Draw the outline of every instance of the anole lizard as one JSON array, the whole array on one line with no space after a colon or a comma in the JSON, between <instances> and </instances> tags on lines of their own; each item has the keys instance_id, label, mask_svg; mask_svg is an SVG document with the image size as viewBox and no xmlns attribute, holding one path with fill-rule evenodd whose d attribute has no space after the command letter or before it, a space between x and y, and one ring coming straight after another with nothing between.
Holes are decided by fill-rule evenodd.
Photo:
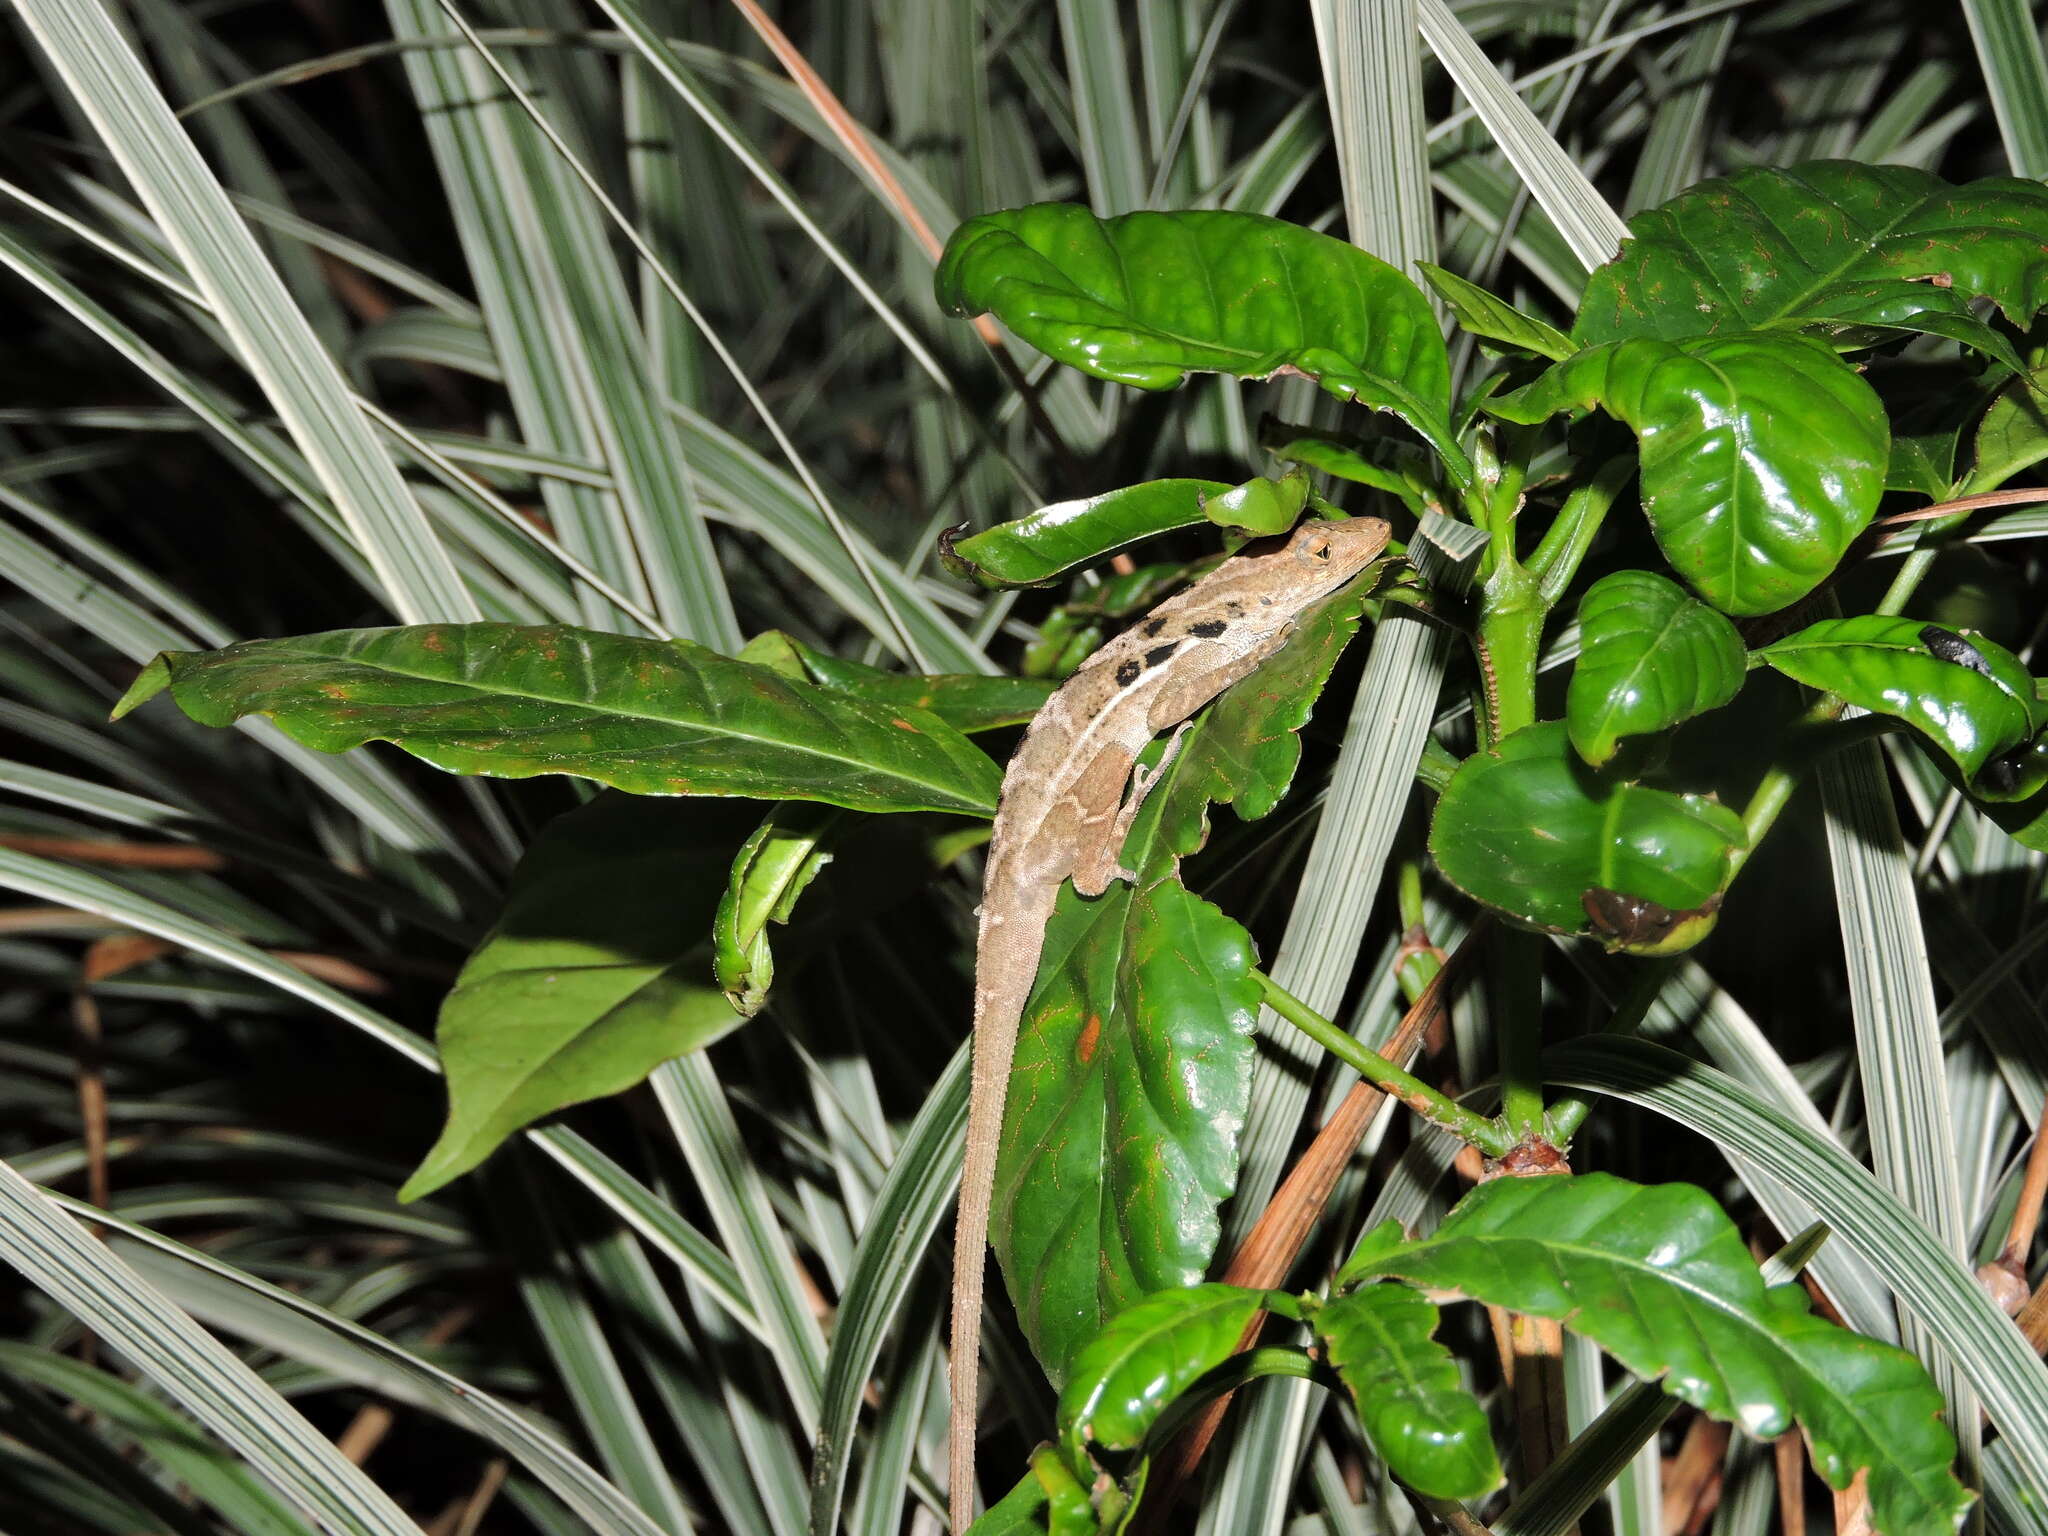
<instances>
[{"instance_id":1,"label":"anole lizard","mask_svg":"<svg viewBox=\"0 0 2048 1536\"><path fill-rule=\"evenodd\" d=\"M1093 654L1035 716L1006 769L985 874L977 943L973 1065L965 1160L957 1217L950 1372L950 1517L956 1536L973 1520L978 1358L985 1258L995 1166L1020 1019L1036 979L1046 927L1065 879L1085 896L1100 895L1115 878L1135 879L1120 863L1121 846L1139 808L1179 745L1178 730L1157 767L1147 770L1135 760L1155 734L1188 718L1279 650L1306 609L1346 584L1382 552L1391 532L1383 520L1359 518L1308 523L1286 537L1260 541L1244 549Z\"/></svg>"}]
</instances>

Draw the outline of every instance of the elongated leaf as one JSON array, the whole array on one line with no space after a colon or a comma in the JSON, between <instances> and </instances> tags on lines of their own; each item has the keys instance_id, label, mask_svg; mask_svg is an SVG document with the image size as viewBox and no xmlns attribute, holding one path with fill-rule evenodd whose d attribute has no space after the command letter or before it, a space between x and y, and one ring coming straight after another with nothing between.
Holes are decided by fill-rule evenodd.
<instances>
[{"instance_id":1,"label":"elongated leaf","mask_svg":"<svg viewBox=\"0 0 2048 1536\"><path fill-rule=\"evenodd\" d=\"M2023 328L2048 300L2048 189L2036 182L1996 177L1957 187L1919 169L1828 161L1787 168L1751 168L1694 186L1673 201L1635 217L1623 253L1589 279L1572 336L1583 347L1631 337L1683 338L1777 327L1813 328L1824 332L1914 330L1951 337L2019 367L2008 343L1969 311L1972 300L1986 298Z\"/></svg>"},{"instance_id":2,"label":"elongated leaf","mask_svg":"<svg viewBox=\"0 0 2048 1536\"><path fill-rule=\"evenodd\" d=\"M1435 442L1448 439L1448 358L1428 303L1410 281L1376 258L1339 240L1262 216L1227 212L1138 213L1105 220L1072 205L1040 204L969 220L950 239L936 277L941 304L959 313L992 312L1019 336L1053 357L1095 376L1148 389L1173 388L1195 371L1264 379L1284 369L1314 377L1330 392L1398 413Z\"/></svg>"},{"instance_id":3,"label":"elongated leaf","mask_svg":"<svg viewBox=\"0 0 2048 1536\"><path fill-rule=\"evenodd\" d=\"M1570 338L1546 322L1523 313L1485 289L1435 265L1424 263L1419 270L1465 331L1516 350L1561 361L1578 350Z\"/></svg>"},{"instance_id":4,"label":"elongated leaf","mask_svg":"<svg viewBox=\"0 0 2048 1536\"><path fill-rule=\"evenodd\" d=\"M1999 770L1985 775L1985 789L1997 795L2030 794L2042 786L2038 777L2027 787L2018 783L2018 769L1998 758L2031 738L2041 724L2032 678L2010 651L1985 637L1962 634L1905 617L1870 614L1817 622L1759 652L1768 664L1803 683L1839 694L1864 709L1902 719L1945 753L1973 781L1991 763Z\"/></svg>"},{"instance_id":5,"label":"elongated leaf","mask_svg":"<svg viewBox=\"0 0 2048 1536\"><path fill-rule=\"evenodd\" d=\"M724 807L691 806L610 794L552 821L523 858L496 929L471 956L442 1006L436 1034L451 1101L447 1128L400 1192L407 1201L429 1194L482 1162L511 1134L557 1109L630 1088L664 1060L709 1044L746 1021L713 978L711 928L732 850L745 834L745 818Z\"/></svg>"},{"instance_id":6,"label":"elongated leaf","mask_svg":"<svg viewBox=\"0 0 2048 1536\"><path fill-rule=\"evenodd\" d=\"M1554 368L1528 387L1486 402L1486 410L1517 422L1536 422L1566 408L1600 408L1630 426L1640 439L1643 508L1666 558L1703 596L1728 613L1749 616L1773 611L1805 596L1827 576L1869 520L1882 493L1890 451L1886 418L1875 391L1822 344L1799 335L1757 333L1665 340L1637 339L1595 347Z\"/></svg>"},{"instance_id":7,"label":"elongated leaf","mask_svg":"<svg viewBox=\"0 0 2048 1536\"><path fill-rule=\"evenodd\" d=\"M121 714L167 688L183 710L203 724L224 725L249 714L269 715L292 739L326 752L384 739L448 771L514 778L564 772L642 794L814 799L853 809L992 812L1000 777L994 763L938 719L907 706L876 705L791 680L683 641L665 642L572 628L478 624L347 631L244 643L211 653L165 652L146 668L116 710Z\"/></svg>"},{"instance_id":8,"label":"elongated leaf","mask_svg":"<svg viewBox=\"0 0 2048 1536\"><path fill-rule=\"evenodd\" d=\"M1640 1186L1601 1173L1568 1178L1497 1179L1472 1191L1428 1239L1379 1251L1346 1268L1346 1278L1388 1274L1536 1316L1555 1318L1598 1343L1639 1376L1661 1377L1668 1392L1763 1439L1800 1424L1812 1439L1818 1470L1837 1489L1864 1472L1876 1528L1890 1536L1953 1530L1970 1499L1950 1471L1956 1441L1941 1421L1942 1399L1918 1361L1895 1347L1853 1334L1813 1315L1796 1283L1767 1288L1734 1225L1704 1192L1687 1185Z\"/></svg>"},{"instance_id":9,"label":"elongated leaf","mask_svg":"<svg viewBox=\"0 0 2048 1536\"><path fill-rule=\"evenodd\" d=\"M1598 767L1612 758L1623 737L1654 733L1727 703L1739 691L1744 675L1744 650L1739 636L1728 619L1654 573L1630 569L1604 577L1586 592L1579 605L1581 648L1567 693L1567 721L1573 746L1588 763Z\"/></svg>"},{"instance_id":10,"label":"elongated leaf","mask_svg":"<svg viewBox=\"0 0 2048 1536\"><path fill-rule=\"evenodd\" d=\"M1088 497L1057 503L942 547L949 560L990 586L1036 585L1141 539L1204 521L1203 498L1220 495L1231 489L1226 482L1195 479L1170 479L1140 483Z\"/></svg>"},{"instance_id":11,"label":"elongated leaf","mask_svg":"<svg viewBox=\"0 0 2048 1536\"><path fill-rule=\"evenodd\" d=\"M971 734L1027 723L1051 695L1057 686L1045 679L977 674L916 675L887 672L790 641L804 675L821 686L856 694L872 703L907 706L930 713L962 733Z\"/></svg>"},{"instance_id":12,"label":"elongated leaf","mask_svg":"<svg viewBox=\"0 0 2048 1536\"><path fill-rule=\"evenodd\" d=\"M300 1508L312 1513L321 1525L350 1536L416 1536L417 1528L385 1493L241 1360L8 1166L0 1163L0 1256L123 1355Z\"/></svg>"},{"instance_id":13,"label":"elongated leaf","mask_svg":"<svg viewBox=\"0 0 2048 1536\"><path fill-rule=\"evenodd\" d=\"M1402 1283L1369 1284L1331 1301L1314 1314L1313 1324L1331 1363L1353 1393L1367 1436L1392 1473L1427 1496L1445 1499L1473 1499L1490 1491L1503 1480L1484 1410L1462 1384L1455 1358L1433 1339L1439 1312L1421 1293Z\"/></svg>"},{"instance_id":14,"label":"elongated leaf","mask_svg":"<svg viewBox=\"0 0 2048 1536\"><path fill-rule=\"evenodd\" d=\"M2010 380L1985 411L1973 439L1969 489L1975 491L1995 489L2020 472L2048 457L2048 448L2048 371L2037 368ZM1938 497L1947 493L1945 485L1934 493Z\"/></svg>"},{"instance_id":15,"label":"elongated leaf","mask_svg":"<svg viewBox=\"0 0 2048 1536\"><path fill-rule=\"evenodd\" d=\"M1214 1283L1158 1292L1119 1312L1075 1358L1058 1407L1060 1433L1074 1467L1088 1466L1091 1446L1114 1452L1137 1449L1165 1409L1201 1376L1237 1352L1242 1333L1267 1305L1264 1291Z\"/></svg>"},{"instance_id":16,"label":"elongated leaf","mask_svg":"<svg viewBox=\"0 0 2048 1536\"><path fill-rule=\"evenodd\" d=\"M1712 927L1735 854L1746 843L1740 818L1713 800L1599 778L1570 751L1563 722L1527 726L1463 763L1440 799L1430 838L1431 852L1444 876L1476 899L1533 927L1596 935L1611 947L1637 953L1668 953L1697 943Z\"/></svg>"}]
</instances>

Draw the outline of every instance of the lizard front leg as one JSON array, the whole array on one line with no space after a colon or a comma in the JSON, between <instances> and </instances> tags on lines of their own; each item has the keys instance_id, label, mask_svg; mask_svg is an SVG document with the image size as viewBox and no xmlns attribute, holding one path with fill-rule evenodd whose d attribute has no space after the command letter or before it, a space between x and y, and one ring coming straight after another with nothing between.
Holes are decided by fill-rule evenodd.
<instances>
[{"instance_id":1,"label":"lizard front leg","mask_svg":"<svg viewBox=\"0 0 2048 1536\"><path fill-rule=\"evenodd\" d=\"M1099 896L1113 880L1136 881L1137 873L1121 863L1121 850L1138 813L1179 752L1193 721L1183 721L1172 734L1155 766L1134 762L1129 775L1129 790L1113 819L1091 826L1082 844L1071 879L1077 891L1085 896Z\"/></svg>"}]
</instances>

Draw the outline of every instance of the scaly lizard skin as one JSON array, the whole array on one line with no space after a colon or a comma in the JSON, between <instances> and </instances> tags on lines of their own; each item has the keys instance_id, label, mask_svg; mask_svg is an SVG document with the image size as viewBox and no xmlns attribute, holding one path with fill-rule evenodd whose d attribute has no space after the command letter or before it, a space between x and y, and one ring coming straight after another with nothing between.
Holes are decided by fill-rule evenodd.
<instances>
[{"instance_id":1,"label":"scaly lizard skin","mask_svg":"<svg viewBox=\"0 0 2048 1536\"><path fill-rule=\"evenodd\" d=\"M978 1358L985 1258L995 1165L1015 1044L1059 888L1069 877L1084 896L1100 895L1115 878L1136 878L1120 865L1121 845L1143 800L1179 745L1179 731L1156 769L1133 765L1158 732L1179 725L1282 647L1304 610L1344 585L1381 553L1391 532L1383 520L1359 518L1308 523L1289 536L1250 545L1093 654L1035 716L1006 770L986 868L977 946L973 1069L965 1159L957 1216L951 1353L950 1516L956 1536L973 1520Z\"/></svg>"}]
</instances>

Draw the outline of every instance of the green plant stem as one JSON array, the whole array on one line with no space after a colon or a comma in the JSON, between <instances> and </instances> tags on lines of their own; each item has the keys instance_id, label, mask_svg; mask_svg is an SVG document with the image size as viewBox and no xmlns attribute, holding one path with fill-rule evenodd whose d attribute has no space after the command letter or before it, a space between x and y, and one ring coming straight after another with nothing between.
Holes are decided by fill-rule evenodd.
<instances>
[{"instance_id":1,"label":"green plant stem","mask_svg":"<svg viewBox=\"0 0 2048 1536\"><path fill-rule=\"evenodd\" d=\"M1621 489L1636 472L1633 458L1618 458L1603 463L1590 478L1572 491L1525 564L1536 578L1546 603L1554 604L1570 584Z\"/></svg>"},{"instance_id":2,"label":"green plant stem","mask_svg":"<svg viewBox=\"0 0 2048 1536\"><path fill-rule=\"evenodd\" d=\"M1357 1041L1340 1027L1300 1001L1259 970L1251 973L1261 987L1265 1005L1365 1078L1427 1120L1494 1157L1504 1156L1514 1146L1514 1138L1497 1122L1472 1111Z\"/></svg>"},{"instance_id":3,"label":"green plant stem","mask_svg":"<svg viewBox=\"0 0 2048 1536\"><path fill-rule=\"evenodd\" d=\"M1541 1061L1541 937L1535 934L1503 928L1496 936L1497 949L1493 977L1500 999L1497 1027L1502 1104L1501 1122L1515 1144L1540 1139L1546 1134Z\"/></svg>"}]
</instances>

